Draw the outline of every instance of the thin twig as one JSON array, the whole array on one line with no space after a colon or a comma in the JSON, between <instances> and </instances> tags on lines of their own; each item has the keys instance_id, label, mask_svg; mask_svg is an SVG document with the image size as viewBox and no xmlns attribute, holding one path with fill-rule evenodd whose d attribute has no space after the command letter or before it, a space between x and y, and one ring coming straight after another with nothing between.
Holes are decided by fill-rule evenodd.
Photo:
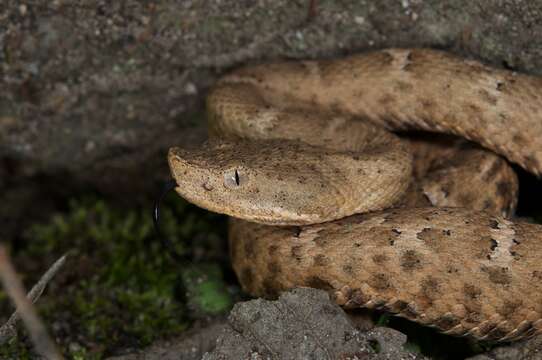
<instances>
[{"instance_id":1,"label":"thin twig","mask_svg":"<svg viewBox=\"0 0 542 360\"><path fill-rule=\"evenodd\" d=\"M35 284L27 295L27 297L33 304L37 301L43 292L45 288L50 281L64 264L67 254L65 254L60 258L47 270L36 284ZM10 317L6 323L0 327L0 346L17 335L16 326L17 322L21 319L18 311L15 311Z\"/></svg>"},{"instance_id":2,"label":"thin twig","mask_svg":"<svg viewBox=\"0 0 542 360\"><path fill-rule=\"evenodd\" d=\"M7 251L3 245L0 245L0 279L8 295L14 303L17 309L16 314L12 315L21 318L27 329L33 342L37 352L47 359L54 360L59 360L63 358L57 349L53 341L50 337L44 325L37 314L31 300L25 296L24 288L11 263ZM37 299L43 290L48 280L43 279L47 276L50 280L54 274L62 265L65 259L64 255L46 273L34 288L29 292L29 297Z\"/></svg>"}]
</instances>

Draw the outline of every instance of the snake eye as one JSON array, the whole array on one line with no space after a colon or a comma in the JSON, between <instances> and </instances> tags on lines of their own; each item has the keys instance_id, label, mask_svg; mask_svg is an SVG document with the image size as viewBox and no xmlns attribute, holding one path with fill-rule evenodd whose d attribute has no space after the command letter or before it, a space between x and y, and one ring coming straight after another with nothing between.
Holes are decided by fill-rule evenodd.
<instances>
[{"instance_id":1,"label":"snake eye","mask_svg":"<svg viewBox=\"0 0 542 360\"><path fill-rule=\"evenodd\" d=\"M233 169L233 170L226 171L224 175L224 185L228 188L233 189L238 188L243 185L246 181L246 176L243 174L237 169Z\"/></svg>"}]
</instances>

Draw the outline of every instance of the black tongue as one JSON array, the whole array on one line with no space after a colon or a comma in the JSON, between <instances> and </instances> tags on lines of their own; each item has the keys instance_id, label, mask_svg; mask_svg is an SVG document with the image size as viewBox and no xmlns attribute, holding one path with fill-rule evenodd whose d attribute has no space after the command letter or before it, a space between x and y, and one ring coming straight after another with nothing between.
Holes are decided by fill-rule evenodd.
<instances>
[{"instance_id":1,"label":"black tongue","mask_svg":"<svg viewBox=\"0 0 542 360\"><path fill-rule=\"evenodd\" d=\"M175 180L170 180L165 183L161 192L159 196L156 200L154 204L153 213L153 220L155 231L158 237L163 245L168 251L171 257L176 261L183 264L187 261L187 257L180 254L176 251L175 247L171 241L163 234L160 228L160 205L163 199L168 193L176 188L177 184Z\"/></svg>"}]
</instances>

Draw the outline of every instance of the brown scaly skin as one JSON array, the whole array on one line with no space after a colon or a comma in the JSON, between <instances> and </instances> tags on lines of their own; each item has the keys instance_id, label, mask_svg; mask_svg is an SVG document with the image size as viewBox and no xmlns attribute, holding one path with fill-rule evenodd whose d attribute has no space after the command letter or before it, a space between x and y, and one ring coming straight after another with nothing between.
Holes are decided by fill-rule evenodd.
<instances>
[{"instance_id":1,"label":"brown scaly skin","mask_svg":"<svg viewBox=\"0 0 542 360\"><path fill-rule=\"evenodd\" d=\"M409 184L411 172L411 157L401 146L372 148L370 152L354 154L334 151L323 151L321 147L315 147L303 143L283 140L240 141L235 142L212 142L202 149L188 152L177 148L170 150L170 166L179 186L176 190L186 199L199 206L235 217L246 218L263 223L277 225L309 224L338 219L356 213L366 212L390 207L402 196ZM363 177L364 185L360 186L359 177Z\"/></svg>"},{"instance_id":2,"label":"brown scaly skin","mask_svg":"<svg viewBox=\"0 0 542 360\"><path fill-rule=\"evenodd\" d=\"M431 140L426 135L402 139L408 142L414 155L414 184L419 187L418 193L422 193L426 201L422 201L417 193L409 190L406 203L397 205L414 207L425 206L454 207L465 207L482 210L508 218L514 214L517 203L519 185L516 174L511 167L507 164L505 159L464 140L435 134L431 134Z\"/></svg>"},{"instance_id":3,"label":"brown scaly skin","mask_svg":"<svg viewBox=\"0 0 542 360\"><path fill-rule=\"evenodd\" d=\"M451 133L479 143L537 175L542 174L542 108L539 104L542 100L542 78L517 73L485 66L478 62L459 58L443 52L425 49L389 49L336 60L321 61L289 62L248 67L237 71L222 80L223 84L235 82L251 84L266 91L270 102L289 104L296 106L315 107L357 115L392 130L405 130L412 129Z\"/></svg>"},{"instance_id":4,"label":"brown scaly skin","mask_svg":"<svg viewBox=\"0 0 542 360\"><path fill-rule=\"evenodd\" d=\"M540 287L542 249L540 243L541 226L511 222L493 214L508 216L516 209L517 177L503 158L476 146L438 141L402 140L385 130L429 130L458 135L475 141L536 174L542 173L542 111L537 104L542 97L542 79L495 69L433 50L396 50L391 49L330 61L269 64L241 69L223 78L210 92L207 101L211 137L216 138L198 150L171 149L168 157L171 171L179 186L175 190L188 200L207 209L250 221L232 220L230 239L233 265L243 287L251 294L269 296L298 285L328 289L344 307L380 308L451 334L501 341L513 340L542 332L542 293ZM357 213L381 210L390 206L403 208L350 216ZM427 205L471 208L420 208Z\"/></svg>"},{"instance_id":5,"label":"brown scaly skin","mask_svg":"<svg viewBox=\"0 0 542 360\"><path fill-rule=\"evenodd\" d=\"M280 292L298 286L323 288L331 292L339 304L348 308L363 307L386 310L406 318L454 335L470 335L480 339L507 341L542 333L542 237L541 226L524 223L513 223L503 218L472 210L452 208L410 208L390 210L363 215L357 215L333 222L302 227L274 227L232 219L229 233L232 262L242 284L249 293L259 296L274 296Z\"/></svg>"}]
</instances>

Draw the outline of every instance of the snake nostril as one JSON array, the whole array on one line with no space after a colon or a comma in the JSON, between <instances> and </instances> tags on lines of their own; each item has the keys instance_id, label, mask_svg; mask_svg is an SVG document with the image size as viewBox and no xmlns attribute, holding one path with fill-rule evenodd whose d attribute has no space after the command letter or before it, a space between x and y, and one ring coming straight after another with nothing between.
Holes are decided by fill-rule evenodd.
<instances>
[{"instance_id":1,"label":"snake nostril","mask_svg":"<svg viewBox=\"0 0 542 360\"><path fill-rule=\"evenodd\" d=\"M214 188L212 184L207 181L203 183L202 186L206 191L210 191Z\"/></svg>"}]
</instances>

